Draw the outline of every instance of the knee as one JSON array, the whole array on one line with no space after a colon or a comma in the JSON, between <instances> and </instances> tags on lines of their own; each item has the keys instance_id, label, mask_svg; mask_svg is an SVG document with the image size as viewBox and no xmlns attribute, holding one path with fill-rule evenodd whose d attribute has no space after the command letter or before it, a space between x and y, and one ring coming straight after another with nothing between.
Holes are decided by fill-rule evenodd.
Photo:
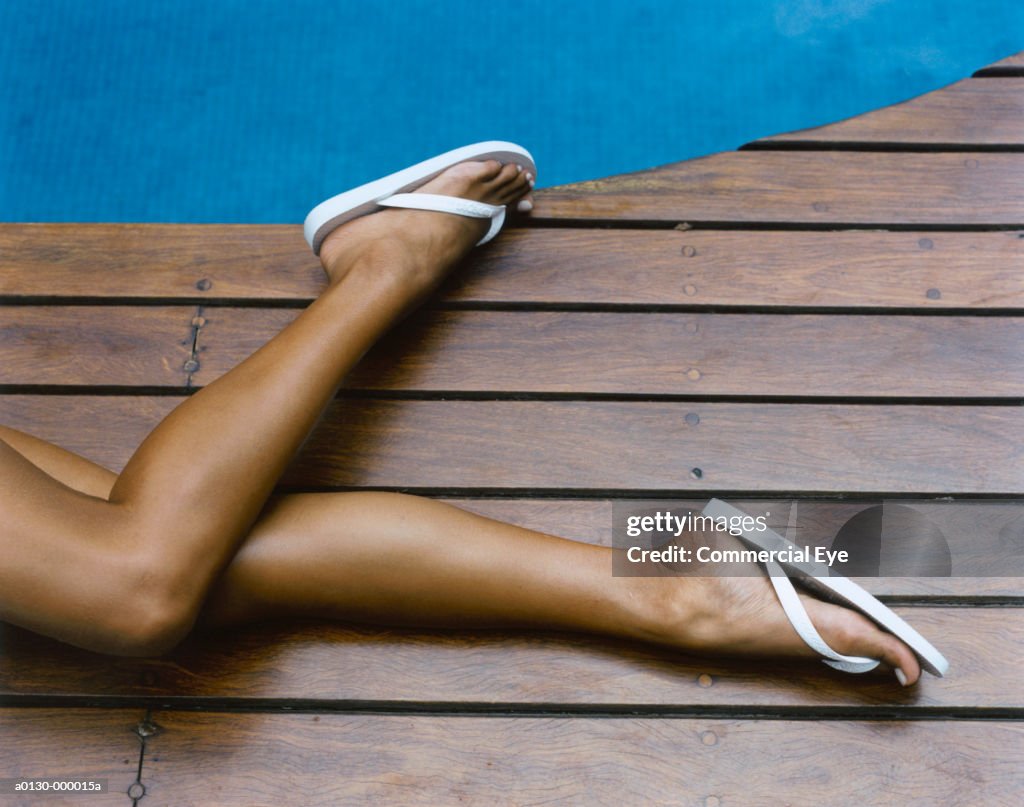
<instances>
[{"instance_id":1,"label":"knee","mask_svg":"<svg viewBox=\"0 0 1024 807\"><path fill-rule=\"evenodd\" d=\"M155 657L169 652L187 636L196 620L200 603L187 592L187 588L156 564L137 557L128 563L122 583L103 609L102 624L104 651L115 655L134 657Z\"/></svg>"},{"instance_id":2,"label":"knee","mask_svg":"<svg viewBox=\"0 0 1024 807\"><path fill-rule=\"evenodd\" d=\"M194 621L186 610L175 603L153 596L137 597L124 603L108 617L103 628L102 646L96 649L113 655L131 657L153 657L162 655L172 650L189 632Z\"/></svg>"},{"instance_id":3,"label":"knee","mask_svg":"<svg viewBox=\"0 0 1024 807\"><path fill-rule=\"evenodd\" d=\"M114 645L110 651L115 655L131 657L156 657L168 653L184 639L191 629L194 619L189 618L184 610L175 608L173 604L154 600L136 603L128 619L118 621L113 627L112 633Z\"/></svg>"}]
</instances>

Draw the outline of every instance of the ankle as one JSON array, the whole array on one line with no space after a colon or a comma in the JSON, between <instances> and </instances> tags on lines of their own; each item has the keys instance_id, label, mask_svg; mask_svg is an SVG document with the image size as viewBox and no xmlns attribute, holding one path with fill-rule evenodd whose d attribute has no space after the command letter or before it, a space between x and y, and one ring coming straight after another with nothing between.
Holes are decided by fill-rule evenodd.
<instances>
[{"instance_id":1,"label":"ankle","mask_svg":"<svg viewBox=\"0 0 1024 807\"><path fill-rule=\"evenodd\" d=\"M656 644L695 649L706 646L708 638L707 634L708 612L704 605L700 578L676 577L661 577L625 578L631 637Z\"/></svg>"},{"instance_id":2,"label":"ankle","mask_svg":"<svg viewBox=\"0 0 1024 807\"><path fill-rule=\"evenodd\" d=\"M380 290L408 301L409 306L419 305L439 284L445 273L437 271L437 267L418 260L392 243L383 242L361 251L358 257L348 264L344 277L347 286Z\"/></svg>"}]
</instances>

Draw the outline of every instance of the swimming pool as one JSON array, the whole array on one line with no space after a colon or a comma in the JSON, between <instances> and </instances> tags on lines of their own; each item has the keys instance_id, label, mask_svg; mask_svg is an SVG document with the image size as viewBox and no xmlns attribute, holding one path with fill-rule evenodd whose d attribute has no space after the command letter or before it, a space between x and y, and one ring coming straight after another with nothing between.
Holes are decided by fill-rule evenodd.
<instances>
[{"instance_id":1,"label":"swimming pool","mask_svg":"<svg viewBox=\"0 0 1024 807\"><path fill-rule=\"evenodd\" d=\"M606 176L736 147L760 136L826 123L930 91L1024 47L1024 6L1017 0L798 0L787 2L728 0L710 4L661 0L499 3L411 0L356 2L184 0L169 3L114 0L4 0L0 13L0 221L60 221L298 222L320 198L443 150L480 139L511 139L530 147L539 161L541 186Z\"/></svg>"}]
</instances>

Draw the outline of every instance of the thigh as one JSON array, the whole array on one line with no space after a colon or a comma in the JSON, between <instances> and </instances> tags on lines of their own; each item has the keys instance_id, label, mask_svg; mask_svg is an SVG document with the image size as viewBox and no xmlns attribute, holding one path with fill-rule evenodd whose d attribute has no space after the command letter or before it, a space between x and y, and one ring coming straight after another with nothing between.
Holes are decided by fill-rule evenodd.
<instances>
[{"instance_id":1,"label":"thigh","mask_svg":"<svg viewBox=\"0 0 1024 807\"><path fill-rule=\"evenodd\" d=\"M100 565L91 542L85 544L67 522L66 513L83 514L106 500L116 480L117 474L76 454L34 436L0 425L0 557L12 557L17 563L0 564L0 621L8 621L53 636L67 627L63 614L66 609L75 609L75 599L93 596L76 585L68 585L61 603L42 603L25 589L37 590L41 577L57 586L67 570L79 577L83 569L92 570L83 577L109 582L112 574L129 573L127 558L100 553ZM264 550L240 552L251 539L249 535L240 546L240 550L212 585L206 605L200 615L200 625L244 623L274 612L264 608L260 580L252 571ZM41 503L16 531L10 524L5 531L5 510L15 506L16 501L4 501L4 491L20 490L17 504L29 492ZM277 532L276 522L264 526L265 514L257 521L256 530L260 535ZM101 512L92 514L100 522L110 514ZM272 512L278 499L272 497L267 509ZM45 613L51 613L56 619L43 620Z\"/></svg>"},{"instance_id":2,"label":"thigh","mask_svg":"<svg viewBox=\"0 0 1024 807\"><path fill-rule=\"evenodd\" d=\"M0 619L76 644L88 643L90 625L99 625L109 613L118 575L125 574L123 549L118 545L120 511L104 499L75 490L41 469L4 440L0 438Z\"/></svg>"},{"instance_id":3,"label":"thigh","mask_svg":"<svg viewBox=\"0 0 1024 807\"><path fill-rule=\"evenodd\" d=\"M31 435L0 425L0 481L6 473L10 482L4 487L13 491L13 476L29 481L29 488L41 491L47 505L40 509L32 523L16 535L12 532L5 536L0 525L0 556L20 545L23 565L43 575L51 565L28 545L35 544L32 534L47 533L46 552L62 557L57 574L62 569L95 568L95 557L81 558L70 531L60 529L60 510L81 512L90 499L106 500L118 475L74 453ZM241 542L235 555L212 584L198 621L198 627L215 627L243 623L278 614L281 608L267 600L266 566L277 564L279 577L286 565L281 562L280 554L305 556L305 543L297 544L294 496L271 497L249 535ZM32 622L26 608L38 614L42 604L23 594L14 595L16 586L5 587L3 582L14 583L15 575L24 580L38 579L38 575L29 574L24 567L16 574L13 567L0 570L0 621L10 621L50 635L57 635L43 625ZM94 578L107 581L120 560L112 560L109 570L95 570ZM85 593L72 586L65 604L72 607L71 597ZM0 491L0 524L5 505ZM55 511L50 503L63 505Z\"/></svg>"}]
</instances>

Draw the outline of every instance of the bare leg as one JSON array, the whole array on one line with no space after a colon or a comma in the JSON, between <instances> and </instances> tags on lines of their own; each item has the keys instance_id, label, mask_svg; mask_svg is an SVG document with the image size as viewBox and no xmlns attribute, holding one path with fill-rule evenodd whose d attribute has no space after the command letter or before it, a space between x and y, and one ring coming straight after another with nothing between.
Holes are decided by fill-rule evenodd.
<instances>
[{"instance_id":1,"label":"bare leg","mask_svg":"<svg viewBox=\"0 0 1024 807\"><path fill-rule=\"evenodd\" d=\"M273 501L213 589L200 620L200 627L218 627L287 616L315 616L375 624L450 627L541 627L611 635L714 654L815 656L791 627L765 578L632 578L611 576L611 550L551 536L492 520L436 501L398 493L293 494ZM804 604L820 632L840 652L875 657L903 670L911 684L920 676L918 663L907 647L857 613L802 595Z\"/></svg>"},{"instance_id":2,"label":"bare leg","mask_svg":"<svg viewBox=\"0 0 1024 807\"><path fill-rule=\"evenodd\" d=\"M431 291L455 262L469 249L485 226L479 221L446 214L391 210L355 222L335 232L324 245L324 262L334 283L302 315L251 357L177 408L144 442L121 473L109 497L111 504L126 504L158 521L177 521L177 559L192 570L188 599L197 602L250 527L284 469L337 390L342 378L386 329ZM466 163L449 170L422 190L504 202L513 202L529 190L524 176L513 167L490 163Z\"/></svg>"},{"instance_id":3,"label":"bare leg","mask_svg":"<svg viewBox=\"0 0 1024 807\"><path fill-rule=\"evenodd\" d=\"M282 332L244 362L178 407L150 434L129 461L105 500L62 486L5 443L0 442L0 586L0 618L96 651L149 654L174 645L191 627L207 591L253 523L279 477L337 389L345 373L396 319L420 302L486 229L485 221L421 211L389 210L350 223L327 238L321 253L332 285ZM421 190L496 203L514 203L530 191L527 178L515 168L492 162L464 163L445 172Z\"/></svg>"},{"instance_id":4,"label":"bare leg","mask_svg":"<svg viewBox=\"0 0 1024 807\"><path fill-rule=\"evenodd\" d=\"M766 581L756 577L728 579L612 578L610 550L550 536L481 517L436 501L392 493L295 494L272 499L221 576L215 581L198 620L202 630L292 616L315 616L376 624L454 627L539 627L583 631L647 641L699 652L812 657L812 653L791 628ZM901 643L856 613L801 595L814 622L832 646L844 653L877 657L902 670L911 684L921 673L914 655ZM59 448L0 427L0 437L63 481L86 485L101 498L111 489L117 476Z\"/></svg>"}]
</instances>

